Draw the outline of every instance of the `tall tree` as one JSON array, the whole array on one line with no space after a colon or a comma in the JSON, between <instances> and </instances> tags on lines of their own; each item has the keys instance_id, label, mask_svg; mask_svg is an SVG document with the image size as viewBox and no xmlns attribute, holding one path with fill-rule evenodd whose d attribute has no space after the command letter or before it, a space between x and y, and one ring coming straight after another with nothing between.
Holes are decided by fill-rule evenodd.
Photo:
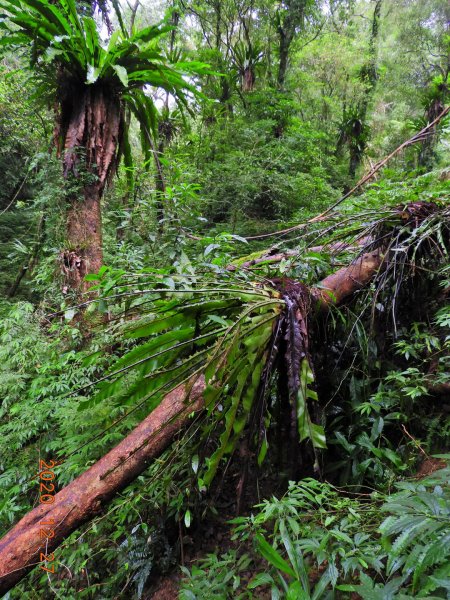
<instances>
[{"instance_id":1,"label":"tall tree","mask_svg":"<svg viewBox=\"0 0 450 600\"><path fill-rule=\"evenodd\" d=\"M423 114L414 121L418 131L434 121L435 117L442 112L449 100L450 70L450 3L446 0L410 0L397 6L395 2L388 5L389 13L389 28L390 34L385 40L383 61L389 68L391 81L399 82L400 93L397 102L401 102L405 97L412 100L411 110L402 117L410 119L412 113L418 115L421 106ZM425 169L431 169L437 158L436 149L441 126L432 129L423 140L418 157L418 165Z\"/></svg>"},{"instance_id":2,"label":"tall tree","mask_svg":"<svg viewBox=\"0 0 450 600\"><path fill-rule=\"evenodd\" d=\"M124 106L128 105L139 122L144 150L149 153L156 125L156 110L150 97L144 93L143 86L147 85L163 88L185 106L188 101L187 93L197 94L197 88L184 77L204 72L206 66L199 63L170 63L158 46L158 39L172 28L166 25L151 26L131 34L126 31L117 2L113 2L120 29L111 34L107 44L102 41L97 24L92 15L93 3L84 8L76 5L75 0L60 0L52 4L46 0L3 0L2 7L7 10L9 19L0 24L5 33L0 42L3 47L9 49L20 47L30 48L31 65L43 89L51 90L57 113L55 136L63 164L63 172L67 182L67 245L62 255L63 268L69 287L79 291L86 290L85 275L90 272L97 272L102 264L102 231L100 202L106 185L122 155L129 167L131 158L127 141L128 128L124 115ZM104 14L106 10L104 3L98 3Z\"/></svg>"},{"instance_id":3,"label":"tall tree","mask_svg":"<svg viewBox=\"0 0 450 600\"><path fill-rule=\"evenodd\" d=\"M316 0L284 0L280 5L276 13L276 26L278 37L279 58L277 80L278 87L283 89L285 82L291 47L296 34L304 31L307 21L316 15L319 4Z\"/></svg>"},{"instance_id":4,"label":"tall tree","mask_svg":"<svg viewBox=\"0 0 450 600\"><path fill-rule=\"evenodd\" d=\"M437 22L437 27L435 27L436 47L435 53L428 49L428 59L433 70L431 73L431 80L424 94L425 119L426 123L432 123L443 110L450 97L450 3L446 2L437 6L432 16ZM438 140L438 126L436 126L424 140L419 155L419 166L430 168L435 160L435 147Z\"/></svg>"},{"instance_id":5,"label":"tall tree","mask_svg":"<svg viewBox=\"0 0 450 600\"><path fill-rule=\"evenodd\" d=\"M370 132L368 121L368 109L375 90L378 78L377 57L377 50L379 34L381 12L383 0L375 0L369 42L369 54L367 62L360 69L359 76L363 86L362 98L356 103L348 107L344 106L342 123L336 151L341 149L343 145L347 145L349 150L349 176L352 181L355 177L356 172L363 158Z\"/></svg>"}]
</instances>

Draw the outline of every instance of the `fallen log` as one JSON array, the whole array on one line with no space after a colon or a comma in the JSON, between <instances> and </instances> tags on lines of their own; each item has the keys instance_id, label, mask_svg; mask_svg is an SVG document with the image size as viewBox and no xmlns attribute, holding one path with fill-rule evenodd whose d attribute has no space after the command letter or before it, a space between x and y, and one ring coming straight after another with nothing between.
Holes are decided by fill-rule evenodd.
<instances>
[{"instance_id":1,"label":"fallen log","mask_svg":"<svg viewBox=\"0 0 450 600\"><path fill-rule=\"evenodd\" d=\"M325 308L331 305L339 305L347 298L369 282L382 265L383 261L383 256L380 250L367 253L358 258L350 266L341 269L327 277L317 286L311 290L312 295L318 302L320 307Z\"/></svg>"},{"instance_id":2,"label":"fallen log","mask_svg":"<svg viewBox=\"0 0 450 600\"><path fill-rule=\"evenodd\" d=\"M204 376L197 376L184 385L180 385L165 396L158 407L119 444L85 472L56 494L52 505L41 505L28 512L0 541L0 593L4 594L13 587L34 567L41 562L41 552L51 553L74 531L100 513L105 505L149 466L151 460L157 457L169 445L175 434L187 425L192 414L201 411L204 407L203 393L205 389ZM351 264L326 278L311 291L319 306L323 308L340 303L371 280L383 264L382 252L377 251L363 255ZM40 535L43 523L53 522L52 528L54 534L43 549L43 541Z\"/></svg>"},{"instance_id":3,"label":"fallen log","mask_svg":"<svg viewBox=\"0 0 450 600\"><path fill-rule=\"evenodd\" d=\"M369 181L393 158L409 146L420 143L429 136L434 129L436 125L450 113L450 106L447 106L433 121L429 123L420 131L404 142L383 159L379 161L357 182L355 186L322 213L310 219L304 223L279 231L251 236L247 236L246 241L284 235L300 229L306 228L308 224L315 223L325 220L337 207L362 187Z\"/></svg>"},{"instance_id":4,"label":"fallen log","mask_svg":"<svg viewBox=\"0 0 450 600\"><path fill-rule=\"evenodd\" d=\"M234 262L227 267L227 271L235 271L238 269L248 269L260 265L276 264L285 259L301 256L301 250L287 250L281 253L277 253L269 251L262 255L244 262ZM344 252L355 250L368 243L369 239L365 237L351 244L343 242L338 242L327 245L314 246L305 248L302 252L310 253L313 252L315 253L326 252L334 256Z\"/></svg>"}]
</instances>

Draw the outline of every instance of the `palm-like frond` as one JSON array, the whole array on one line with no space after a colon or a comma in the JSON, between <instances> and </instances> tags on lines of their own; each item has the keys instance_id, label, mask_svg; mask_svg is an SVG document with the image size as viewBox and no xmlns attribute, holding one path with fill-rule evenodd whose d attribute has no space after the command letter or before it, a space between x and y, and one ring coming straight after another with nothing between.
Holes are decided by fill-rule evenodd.
<instances>
[{"instance_id":1,"label":"palm-like frond","mask_svg":"<svg viewBox=\"0 0 450 600\"><path fill-rule=\"evenodd\" d=\"M95 85L105 87L109 97L113 96L127 104L141 126L141 141L145 158L149 159L152 146L152 138L156 137L157 112L152 100L143 90L147 85L162 89L171 94L180 105L189 110L189 97L202 96L192 77L209 72L209 66L199 62L182 60L179 53L173 55L173 62L165 56L158 44L161 37L174 28L164 22L128 34L124 26L118 2L114 1L113 6L119 21L120 29L112 33L108 41L102 41L94 18L78 14L74 0L60 0L55 5L47 0L0 0L0 11L7 11L0 15L0 31L4 32L0 40L0 51L22 48L31 49L30 58L33 69L40 77L46 89L56 89L56 98L63 108L67 95L70 102L75 90ZM132 167L131 155L126 140L121 139L119 145L128 169ZM124 123L121 128L122 136L128 132Z\"/></svg>"},{"instance_id":2,"label":"palm-like frond","mask_svg":"<svg viewBox=\"0 0 450 600\"><path fill-rule=\"evenodd\" d=\"M46 0L1 0L0 8L8 12L3 16L0 27L9 34L1 38L0 44L5 47L29 46L32 42L32 62L35 67L43 67L55 61L62 65L73 75L84 75L86 83L92 84L100 79L114 81L125 88L140 87L145 84L160 87L173 94L182 89L197 92L195 87L183 77L204 71L205 65L195 62L184 62L170 65L157 46L158 39L173 28L163 23L145 28L129 36L122 30L114 31L107 44L101 41L95 20L91 17L78 15L75 4L72 0L61 0L58 6L51 4Z\"/></svg>"}]
</instances>

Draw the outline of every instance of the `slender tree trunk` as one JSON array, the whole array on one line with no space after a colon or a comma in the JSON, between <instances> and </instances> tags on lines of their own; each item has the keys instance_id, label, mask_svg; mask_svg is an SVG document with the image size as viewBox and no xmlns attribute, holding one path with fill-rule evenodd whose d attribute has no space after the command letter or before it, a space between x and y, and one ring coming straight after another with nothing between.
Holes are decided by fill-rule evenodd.
<instances>
[{"instance_id":1,"label":"slender tree trunk","mask_svg":"<svg viewBox=\"0 0 450 600\"><path fill-rule=\"evenodd\" d=\"M64 539L84 523L100 513L107 503L149 466L151 460L156 457L170 444L174 435L188 424L192 414L204 409L203 394L206 386L204 376L197 376L187 384L178 386L163 399L158 407L117 446L85 472L56 494L52 505L40 505L25 515L0 542L0 593L4 594L23 578L29 571L41 561L41 552L50 553L58 547ZM311 290L319 307L325 308L339 303L369 282L382 265L383 258L379 250L361 257L349 266L324 279L318 287ZM54 535L48 539L48 545L44 548L41 536L42 522L53 521L52 531Z\"/></svg>"},{"instance_id":2,"label":"slender tree trunk","mask_svg":"<svg viewBox=\"0 0 450 600\"><path fill-rule=\"evenodd\" d=\"M130 25L129 33L132 34L137 14L138 9L140 5L140 0L136 0L131 10Z\"/></svg>"},{"instance_id":3,"label":"slender tree trunk","mask_svg":"<svg viewBox=\"0 0 450 600\"><path fill-rule=\"evenodd\" d=\"M360 148L357 148L353 146L350 149L349 172L349 176L351 180L355 180L357 170L362 160L363 153Z\"/></svg>"},{"instance_id":4,"label":"slender tree trunk","mask_svg":"<svg viewBox=\"0 0 450 600\"><path fill-rule=\"evenodd\" d=\"M165 105L160 120L158 129L159 137L157 148L151 141L154 162L156 171L155 176L156 204L156 214L158 231L161 235L164 230L165 208L166 181L163 164L161 160L164 158L165 146L170 143L173 133L170 123L170 110L169 103L170 95L167 91L165 99ZM180 19L180 13L174 9L171 18L171 24L174 28L171 33L170 42L170 56L172 56L175 46L177 29Z\"/></svg>"},{"instance_id":5,"label":"slender tree trunk","mask_svg":"<svg viewBox=\"0 0 450 600\"><path fill-rule=\"evenodd\" d=\"M435 148L439 138L439 125L435 125L430 131L428 135L423 140L419 154L418 165L425 168L431 169L436 159L435 152ZM440 97L433 100L428 107L426 114L427 124L432 123L436 118L444 109L449 90L447 85L443 83L440 90Z\"/></svg>"},{"instance_id":6,"label":"slender tree trunk","mask_svg":"<svg viewBox=\"0 0 450 600\"><path fill-rule=\"evenodd\" d=\"M136 174L134 170L126 170L125 177L126 185L126 189L121 200L121 209L129 218L136 199L136 182L135 180ZM121 141L123 145L122 151L124 155L127 153L131 154L131 149L129 141L129 130L131 119L131 110L129 109L124 110L123 121L123 136ZM125 228L120 221L116 226L116 241L120 243L125 239ZM139 0L138 1L136 7L139 5ZM120 219L123 220L123 214Z\"/></svg>"},{"instance_id":7,"label":"slender tree trunk","mask_svg":"<svg viewBox=\"0 0 450 600\"><path fill-rule=\"evenodd\" d=\"M369 105L372 98L378 81L377 58L377 45L379 34L379 25L383 0L377 0L375 6L372 21L372 26L369 44L369 50L370 56L369 61L361 70L361 77L365 85L365 92L358 111L358 118L354 126L357 130L355 136L350 138L350 151L349 174L350 179L353 180L362 161L367 144L366 134L367 126L367 117Z\"/></svg>"},{"instance_id":8,"label":"slender tree trunk","mask_svg":"<svg viewBox=\"0 0 450 600\"><path fill-rule=\"evenodd\" d=\"M164 203L166 188L164 172L163 166L159 158L164 156L164 139L160 137L157 150L156 148L153 153L156 170L155 178L156 198L156 211L159 233L164 232L164 224L165 210Z\"/></svg>"},{"instance_id":9,"label":"slender tree trunk","mask_svg":"<svg viewBox=\"0 0 450 600\"><path fill-rule=\"evenodd\" d=\"M288 65L290 48L297 29L302 29L304 24L306 4L306 0L286 0L286 13L282 22L281 17L277 28L279 40L279 61L277 79L278 86L281 90L284 86Z\"/></svg>"},{"instance_id":10,"label":"slender tree trunk","mask_svg":"<svg viewBox=\"0 0 450 600\"><path fill-rule=\"evenodd\" d=\"M289 51L290 46L292 41L292 37L288 36L280 27L279 34L279 64L277 80L278 86L280 89L284 87L288 63Z\"/></svg>"}]
</instances>

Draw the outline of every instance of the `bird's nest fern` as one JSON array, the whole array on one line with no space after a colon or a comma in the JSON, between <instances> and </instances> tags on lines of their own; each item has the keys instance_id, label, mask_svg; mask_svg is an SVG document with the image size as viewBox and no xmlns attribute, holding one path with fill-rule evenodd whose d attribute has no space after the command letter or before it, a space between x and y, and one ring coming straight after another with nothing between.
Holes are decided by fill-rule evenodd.
<instances>
[{"instance_id":1,"label":"bird's nest fern","mask_svg":"<svg viewBox=\"0 0 450 600\"><path fill-rule=\"evenodd\" d=\"M143 273L133 278L122 274L113 286L105 279L103 300L115 306L119 340L128 340L128 349L100 381L95 395L79 405L81 410L108 399L136 410L142 408L145 414L154 409L169 392L182 384L189 390L196 378L204 374L206 386L203 396L208 420L203 429L211 450L202 478L206 485L211 482L222 459L233 452L244 430L248 430L260 463L267 452L265 421L271 378L277 372L289 401L291 420L291 433L294 428L296 441L310 440L314 448L326 448L324 429L311 418L307 405L316 400L313 360L310 353L308 320L314 300L307 286L285 279L251 281L247 274L224 272L219 283L216 274L166 276L155 273ZM399 293L397 283L406 280L406 267L409 274L426 269L423 264L440 263L448 256L449 238L449 208L418 203L389 211L388 215L365 227L367 242L361 252L378 249L385 257L370 296L388 293L394 306Z\"/></svg>"}]
</instances>

